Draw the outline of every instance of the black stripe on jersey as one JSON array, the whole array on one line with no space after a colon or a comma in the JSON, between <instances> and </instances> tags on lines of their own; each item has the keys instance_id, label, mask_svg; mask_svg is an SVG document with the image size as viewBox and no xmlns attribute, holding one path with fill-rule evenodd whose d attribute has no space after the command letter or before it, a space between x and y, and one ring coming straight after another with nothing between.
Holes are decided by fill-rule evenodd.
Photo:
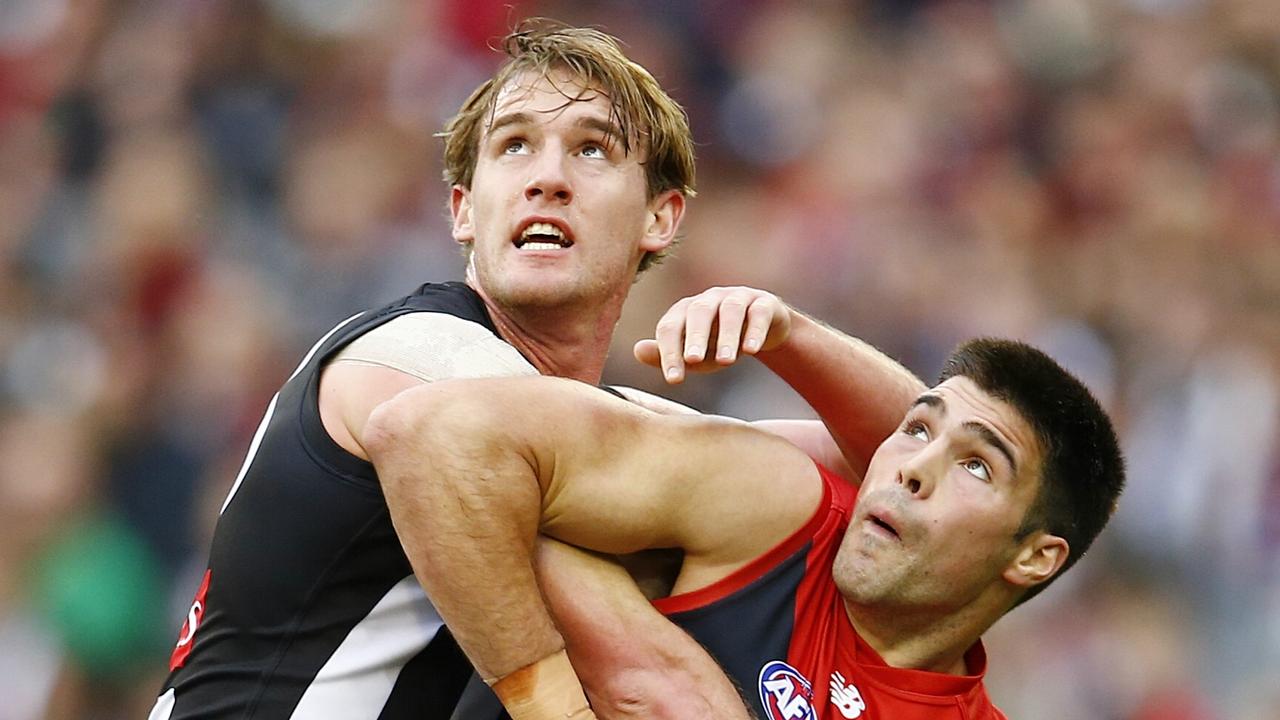
<instances>
[{"instance_id":1,"label":"black stripe on jersey","mask_svg":"<svg viewBox=\"0 0 1280 720\"><path fill-rule=\"evenodd\" d=\"M378 720L391 720L399 718L411 718L448 720L453 713L448 710L455 707L473 673L469 662L448 630L444 628L428 646L408 663L397 678L396 685ZM429 684L421 681L425 677L433 677Z\"/></svg>"},{"instance_id":2,"label":"black stripe on jersey","mask_svg":"<svg viewBox=\"0 0 1280 720\"><path fill-rule=\"evenodd\" d=\"M767 661L786 658L795 626L795 592L804 576L808 554L813 543L806 543L803 547L747 587L712 603L687 611L668 614L669 619L682 628L707 649L741 690L745 690L744 698L759 717L769 717L760 706L756 689L760 669Z\"/></svg>"}]
</instances>

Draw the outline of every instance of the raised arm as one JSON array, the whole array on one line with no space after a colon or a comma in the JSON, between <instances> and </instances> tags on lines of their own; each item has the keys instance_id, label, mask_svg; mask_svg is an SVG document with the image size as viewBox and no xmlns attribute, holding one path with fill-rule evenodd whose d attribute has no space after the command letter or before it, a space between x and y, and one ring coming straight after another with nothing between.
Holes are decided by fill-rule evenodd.
<instances>
[{"instance_id":1,"label":"raised arm","mask_svg":"<svg viewBox=\"0 0 1280 720\"><path fill-rule=\"evenodd\" d=\"M364 432L364 445L377 468L395 524L416 573L459 643L510 710L527 710L525 717L564 717L580 709L581 692L542 680L563 675L563 639L551 620L536 585L532 557L537 531L594 550L621 553L653 547L684 547L686 560L676 590L700 587L721 578L776 544L810 516L822 493L813 463L788 443L737 422L714 418L658 416L586 385L549 377L437 383L406 391L376 410ZM745 492L758 500L748 504L733 502Z\"/></svg>"},{"instance_id":2,"label":"raised arm","mask_svg":"<svg viewBox=\"0 0 1280 720\"><path fill-rule=\"evenodd\" d=\"M822 462L836 455L833 444L858 480L876 448L896 427L904 412L926 386L912 373L869 344L838 331L788 306L773 294L747 287L711 288L674 304L657 324L655 339L638 342L635 352L639 360L662 369L667 382L682 382L687 371L703 372L720 369L735 362L742 353L754 355L795 390L815 409L826 428L816 423L765 421L760 426L789 438Z\"/></svg>"}]
</instances>

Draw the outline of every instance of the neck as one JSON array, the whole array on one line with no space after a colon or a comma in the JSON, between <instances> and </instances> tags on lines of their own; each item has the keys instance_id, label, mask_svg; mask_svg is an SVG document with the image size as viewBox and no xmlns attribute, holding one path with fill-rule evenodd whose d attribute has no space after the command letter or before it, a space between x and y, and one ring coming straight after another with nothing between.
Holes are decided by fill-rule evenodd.
<instances>
[{"instance_id":1,"label":"neck","mask_svg":"<svg viewBox=\"0 0 1280 720\"><path fill-rule=\"evenodd\" d=\"M858 634L889 666L957 675L968 675L977 669L966 668L965 655L998 616L974 604L960 609L940 612L922 611L915 612L898 607L890 608L855 604L846 598L844 602L846 613Z\"/></svg>"},{"instance_id":2,"label":"neck","mask_svg":"<svg viewBox=\"0 0 1280 720\"><path fill-rule=\"evenodd\" d=\"M501 304L492 299L485 290L469 278L468 283L481 297L501 337L522 353L541 374L573 379L594 384L600 382L613 331L620 316L625 293L602 302L585 300L560 306L515 307Z\"/></svg>"}]
</instances>

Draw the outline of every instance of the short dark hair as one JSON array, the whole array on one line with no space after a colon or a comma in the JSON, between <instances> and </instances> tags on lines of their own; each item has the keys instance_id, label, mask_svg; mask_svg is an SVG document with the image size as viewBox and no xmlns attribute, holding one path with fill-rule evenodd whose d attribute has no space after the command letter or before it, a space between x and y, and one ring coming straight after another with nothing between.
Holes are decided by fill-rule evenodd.
<instances>
[{"instance_id":1,"label":"short dark hair","mask_svg":"<svg viewBox=\"0 0 1280 720\"><path fill-rule=\"evenodd\" d=\"M1044 451L1040 489L1017 534L1020 539L1039 529L1064 538L1069 543L1069 554L1057 576L1028 590L1018 602L1025 602L1070 568L1085 552L1113 514L1124 483L1124 463L1117 438L1109 417L1085 385L1043 352L1022 342L980 337L961 344L946 361L938 382L960 375L969 379L985 392L1011 405L1030 425Z\"/></svg>"}]
</instances>

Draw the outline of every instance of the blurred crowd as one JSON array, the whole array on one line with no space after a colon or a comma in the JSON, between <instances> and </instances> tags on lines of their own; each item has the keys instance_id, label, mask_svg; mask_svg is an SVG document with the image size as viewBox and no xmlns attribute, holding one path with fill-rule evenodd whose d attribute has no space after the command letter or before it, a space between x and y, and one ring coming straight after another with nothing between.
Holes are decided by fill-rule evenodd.
<instances>
[{"instance_id":1,"label":"blurred crowd","mask_svg":"<svg viewBox=\"0 0 1280 720\"><path fill-rule=\"evenodd\" d=\"M675 256L639 280L618 332L606 380L656 390L705 410L752 418L812 412L752 363L667 390L629 354L671 301L714 284L755 284L883 349L929 380L956 341L982 333L1022 338L1044 347L1085 378L1116 418L1128 457L1130 484L1115 520L1077 570L989 633L991 695L1014 719L1269 720L1280 717L1280 226L1280 14L1273 0L813 0L594 0L3 0L0 12L0 719L145 717L166 670L167 657L200 574L213 522L268 400L316 337L339 320L431 281L461 278L462 257L449 236L436 130L500 59L488 46L518 19L538 14L609 30L688 108L699 151L699 187Z\"/></svg>"}]
</instances>

